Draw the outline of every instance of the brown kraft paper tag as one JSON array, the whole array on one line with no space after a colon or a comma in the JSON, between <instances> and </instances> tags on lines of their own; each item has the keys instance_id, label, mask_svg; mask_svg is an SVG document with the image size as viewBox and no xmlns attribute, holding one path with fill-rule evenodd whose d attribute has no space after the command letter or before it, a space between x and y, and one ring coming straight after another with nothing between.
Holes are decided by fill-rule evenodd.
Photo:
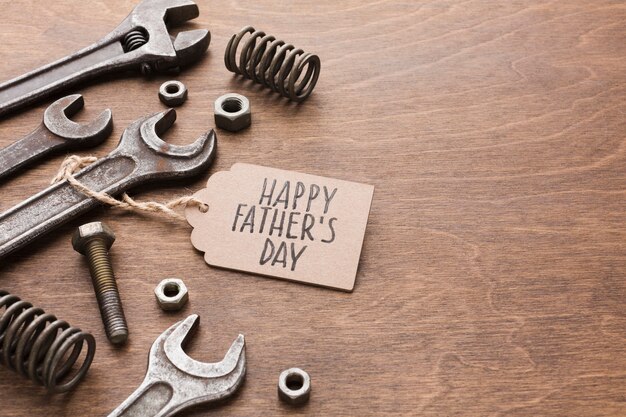
<instances>
[{"instance_id":1,"label":"brown kraft paper tag","mask_svg":"<svg viewBox=\"0 0 626 417\"><path fill-rule=\"evenodd\" d=\"M194 229L191 236L192 246L205 253L205 260L209 265L285 279L347 291L353 290L366 227L374 191L374 186L254 165L237 163L230 170L216 173L208 180L207 186L193 196L208 205L208 211L203 213L198 207L188 207L185 213L187 220Z\"/></svg>"}]
</instances>

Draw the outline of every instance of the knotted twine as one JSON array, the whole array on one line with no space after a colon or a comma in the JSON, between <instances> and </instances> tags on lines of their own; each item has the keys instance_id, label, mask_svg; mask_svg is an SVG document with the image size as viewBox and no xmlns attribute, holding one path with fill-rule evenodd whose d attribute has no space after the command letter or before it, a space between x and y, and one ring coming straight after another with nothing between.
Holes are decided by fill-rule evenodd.
<instances>
[{"instance_id":1,"label":"knotted twine","mask_svg":"<svg viewBox=\"0 0 626 417\"><path fill-rule=\"evenodd\" d=\"M127 211L135 211L160 214L170 218L185 221L187 219L173 209L180 207L199 207L201 211L205 212L209 209L206 204L192 196L184 196L165 203L160 203L152 201L146 202L139 202L131 198L127 193L122 193L121 201L104 192L96 191L88 187L75 178L74 174L86 167L97 161L98 158L92 156L82 157L73 155L66 158L62 163L57 175L52 179L51 184L66 180L73 188L87 196L111 207Z\"/></svg>"}]
</instances>

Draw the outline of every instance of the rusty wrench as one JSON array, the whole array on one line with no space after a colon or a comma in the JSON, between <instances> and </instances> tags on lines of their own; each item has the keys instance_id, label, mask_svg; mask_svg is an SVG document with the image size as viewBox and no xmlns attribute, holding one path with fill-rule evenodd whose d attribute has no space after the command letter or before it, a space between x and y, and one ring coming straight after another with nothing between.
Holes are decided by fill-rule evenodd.
<instances>
[{"instance_id":1,"label":"rusty wrench","mask_svg":"<svg viewBox=\"0 0 626 417\"><path fill-rule=\"evenodd\" d=\"M167 144L159 136L172 126L176 118L176 113L172 108L162 112L142 118L132 123L123 133L117 148L108 155L85 168L75 175L78 180L91 189L113 195L117 195L137 185L150 181L182 178L197 174L209 167L216 153L216 138L213 130L204 134L192 144L182 146ZM98 201L76 190L66 180L51 186L0 215L0 258L22 247L66 222L98 205Z\"/></svg>"},{"instance_id":2,"label":"rusty wrench","mask_svg":"<svg viewBox=\"0 0 626 417\"><path fill-rule=\"evenodd\" d=\"M113 128L111 111L107 109L100 114L95 120L87 124L80 124L72 121L68 118L76 114L85 105L82 95L76 94L59 99L48 107L45 111L41 125L32 132L16 142L0 150L0 178L7 176L22 167L54 151L79 148L85 148L98 145L106 139L111 133Z\"/></svg>"},{"instance_id":3,"label":"rusty wrench","mask_svg":"<svg viewBox=\"0 0 626 417\"><path fill-rule=\"evenodd\" d=\"M246 370L245 347L245 337L240 334L231 346L223 360L218 363L201 363L187 356L183 350L183 346L186 342L191 331L195 329L199 321L199 316L194 314L175 324L159 336L153 344L149 356L148 368L144 381L133 394L107 417L137 416L148 417L167 417L189 407L226 398L234 393L244 380Z\"/></svg>"},{"instance_id":4,"label":"rusty wrench","mask_svg":"<svg viewBox=\"0 0 626 417\"><path fill-rule=\"evenodd\" d=\"M168 27L179 25L200 15L196 4L190 0L144 0L139 3L125 20L114 30L97 42L73 54L9 81L0 84L0 116L36 101L77 83L111 72L132 69L139 69L143 72L175 70L194 62L202 56L209 46L210 34L208 30L201 29L181 32L174 38L168 33Z\"/></svg>"}]
</instances>

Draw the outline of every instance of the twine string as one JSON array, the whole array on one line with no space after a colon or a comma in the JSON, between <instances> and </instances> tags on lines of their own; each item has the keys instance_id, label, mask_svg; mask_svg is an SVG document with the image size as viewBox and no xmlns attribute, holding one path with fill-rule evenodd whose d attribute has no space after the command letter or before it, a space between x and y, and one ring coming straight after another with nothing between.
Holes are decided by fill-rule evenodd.
<instances>
[{"instance_id":1,"label":"twine string","mask_svg":"<svg viewBox=\"0 0 626 417\"><path fill-rule=\"evenodd\" d=\"M104 192L95 191L76 179L75 173L95 162L97 158L92 156L82 157L73 155L66 158L62 163L58 172L51 182L52 185L66 179L73 188L87 196L111 207L127 211L135 211L160 214L173 219L185 221L185 217L174 210L182 206L182 208L195 206L205 213L209 207L203 202L191 196L184 196L165 203L160 203L153 201L143 202L139 202L133 199L126 193L122 194L121 201Z\"/></svg>"}]
</instances>

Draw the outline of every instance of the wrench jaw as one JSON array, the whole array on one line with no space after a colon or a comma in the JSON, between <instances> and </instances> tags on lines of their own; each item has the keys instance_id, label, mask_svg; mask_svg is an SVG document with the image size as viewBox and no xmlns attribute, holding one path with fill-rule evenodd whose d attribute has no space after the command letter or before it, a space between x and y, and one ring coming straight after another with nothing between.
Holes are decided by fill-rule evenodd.
<instances>
[{"instance_id":1,"label":"wrench jaw","mask_svg":"<svg viewBox=\"0 0 626 417\"><path fill-rule=\"evenodd\" d=\"M124 60L137 63L150 65L151 69L161 72L175 71L196 61L207 51L210 41L210 31L202 29L182 31L175 37L170 36L169 29L180 25L199 16L198 6L191 0L144 0L136 7L122 24L114 31L121 42L128 33L134 30L139 30L146 34L147 42L137 49L128 52L123 56Z\"/></svg>"},{"instance_id":2,"label":"wrench jaw","mask_svg":"<svg viewBox=\"0 0 626 417\"><path fill-rule=\"evenodd\" d=\"M163 346L166 357L171 364L186 375L188 380L194 383L186 385L184 390L174 391L174 398L178 404L173 408L177 411L195 405L224 399L230 396L240 387L244 380L246 370L245 349L245 337L240 334L232 344L222 361L215 363L207 363L199 362L191 358L184 352L183 348L195 331L199 323L199 316L194 314L173 326L173 331L165 338Z\"/></svg>"},{"instance_id":3,"label":"wrench jaw","mask_svg":"<svg viewBox=\"0 0 626 417\"><path fill-rule=\"evenodd\" d=\"M190 65L197 61L199 57L203 55L208 48L211 40L210 32L205 29L198 29L187 31L179 32L173 40L173 44L177 55L179 67L185 67ZM157 65L157 70L160 70L159 65Z\"/></svg>"},{"instance_id":4,"label":"wrench jaw","mask_svg":"<svg viewBox=\"0 0 626 417\"><path fill-rule=\"evenodd\" d=\"M145 19L150 18L156 21L162 21L170 25L180 25L199 16L199 11L198 7L193 0L142 0L134 9L130 15L138 19L144 18Z\"/></svg>"},{"instance_id":5,"label":"wrench jaw","mask_svg":"<svg viewBox=\"0 0 626 417\"><path fill-rule=\"evenodd\" d=\"M136 178L141 181L148 180L163 180L189 177L202 173L208 169L215 157L216 151L216 136L213 130L202 135L193 143L183 146L169 144L163 141L159 136L168 130L176 120L176 112L172 108L135 121L126 129L115 153L134 159L136 166Z\"/></svg>"},{"instance_id":6,"label":"wrench jaw","mask_svg":"<svg viewBox=\"0 0 626 417\"><path fill-rule=\"evenodd\" d=\"M111 134L113 127L111 109L104 110L96 119L87 124L80 124L68 119L80 111L84 106L84 100L81 94L74 94L62 98L56 101L46 109L43 119L43 123L50 132L75 147L95 146L103 142Z\"/></svg>"},{"instance_id":7,"label":"wrench jaw","mask_svg":"<svg viewBox=\"0 0 626 417\"><path fill-rule=\"evenodd\" d=\"M142 387L163 386L168 387L169 398L166 405L159 412L159 416L170 416L186 408L196 405L225 399L234 394L244 381L246 370L245 347L245 340L243 335L239 335L232 345L222 361L215 363L205 363L196 361L190 357L183 351L183 347L192 336L199 323L199 316L194 314L175 324L160 335L153 344L150 352L148 370Z\"/></svg>"},{"instance_id":8,"label":"wrench jaw","mask_svg":"<svg viewBox=\"0 0 626 417\"><path fill-rule=\"evenodd\" d=\"M164 342L165 353L170 362L180 370L196 377L207 379L222 378L232 374L242 360L245 366L245 353L244 355L245 341L244 336L240 334L233 343L222 361L215 363L207 363L199 362L191 358L184 352L183 348L196 328L199 323L199 315L193 314L188 317L184 320L176 324L174 330L169 334Z\"/></svg>"}]
</instances>

